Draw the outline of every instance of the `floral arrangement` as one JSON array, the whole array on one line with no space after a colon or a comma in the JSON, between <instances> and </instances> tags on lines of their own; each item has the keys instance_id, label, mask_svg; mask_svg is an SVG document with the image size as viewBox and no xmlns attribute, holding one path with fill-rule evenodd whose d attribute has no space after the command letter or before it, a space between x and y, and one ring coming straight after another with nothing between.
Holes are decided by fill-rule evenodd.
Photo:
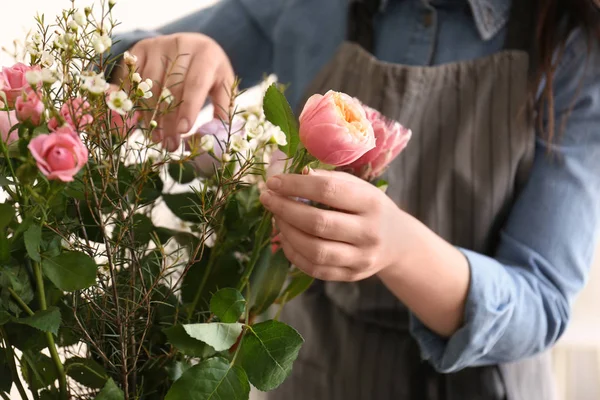
<instances>
[{"instance_id":1,"label":"floral arrangement","mask_svg":"<svg viewBox=\"0 0 600 400\"><path fill-rule=\"evenodd\" d=\"M230 88L231 104L227 120L212 120L186 139L185 150L169 153L152 142L159 118L177 107L167 83L145 80L137 72L135 56L124 54L129 77L112 89L101 72L114 60L110 54L114 0L96 8L67 9L50 25L43 16L37 17L37 32L27 39L27 62L3 68L0 74L0 185L3 201L0 205L0 397L7 399L14 384L22 399L212 399L248 399L251 385L265 392L276 388L288 377L303 342L298 332L277 319L282 307L309 287L313 279L290 265L276 241L271 216L258 200L266 178L281 173L301 173L309 167L339 168L372 181L408 143L411 132L341 92L312 96L297 121L279 85L266 83L262 104L240 111L236 106L237 84ZM178 229L156 225L156 209L165 206L179 219ZM275 319L267 319L265 312L275 309ZM159 96L153 96L153 86L160 85Z\"/></svg>"}]
</instances>

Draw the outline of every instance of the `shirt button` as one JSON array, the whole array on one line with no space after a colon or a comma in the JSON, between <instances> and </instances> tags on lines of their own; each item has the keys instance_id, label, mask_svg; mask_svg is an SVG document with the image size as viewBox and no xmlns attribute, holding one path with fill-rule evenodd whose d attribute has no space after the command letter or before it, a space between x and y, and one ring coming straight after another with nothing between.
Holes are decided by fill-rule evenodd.
<instances>
[{"instance_id":1,"label":"shirt button","mask_svg":"<svg viewBox=\"0 0 600 400\"><path fill-rule=\"evenodd\" d=\"M434 16L432 11L428 11L424 13L423 18L423 25L428 28L432 26L433 22Z\"/></svg>"}]
</instances>

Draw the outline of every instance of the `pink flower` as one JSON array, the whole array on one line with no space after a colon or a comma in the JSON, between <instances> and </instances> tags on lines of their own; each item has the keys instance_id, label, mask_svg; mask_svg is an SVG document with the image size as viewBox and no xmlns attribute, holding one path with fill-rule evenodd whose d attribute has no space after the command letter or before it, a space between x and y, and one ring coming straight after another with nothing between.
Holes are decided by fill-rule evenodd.
<instances>
[{"instance_id":1,"label":"pink flower","mask_svg":"<svg viewBox=\"0 0 600 400\"><path fill-rule=\"evenodd\" d=\"M10 132L11 127L17 123L17 117L15 111L10 111L0 110L0 140L1 140L8 145L18 140L18 132L16 129Z\"/></svg>"},{"instance_id":2,"label":"pink flower","mask_svg":"<svg viewBox=\"0 0 600 400\"><path fill-rule=\"evenodd\" d=\"M16 98L15 105L16 114L20 122L29 122L36 126L40 124L42 120L44 109L44 105L40 97L40 94L29 88Z\"/></svg>"},{"instance_id":3,"label":"pink flower","mask_svg":"<svg viewBox=\"0 0 600 400\"><path fill-rule=\"evenodd\" d=\"M211 177L221 164L220 161L223 155L223 151L226 147L229 138L229 134L240 134L245 135L244 130L244 121L240 119L234 120L231 129L219 119L215 118L209 122L199 127L196 133L193 137L195 141L200 142L202 137L212 135L214 138L214 144L211 149L204 149L205 152L194 159L194 164L198 172L203 176L207 178ZM189 149L190 144L188 139L187 145Z\"/></svg>"},{"instance_id":4,"label":"pink flower","mask_svg":"<svg viewBox=\"0 0 600 400\"><path fill-rule=\"evenodd\" d=\"M64 182L74 181L74 177L85 164L88 158L88 150L78 137L65 133L55 133L40 135L34 138L30 143L28 147L37 163L38 169L50 180L60 180Z\"/></svg>"},{"instance_id":5,"label":"pink flower","mask_svg":"<svg viewBox=\"0 0 600 400\"><path fill-rule=\"evenodd\" d=\"M134 111L130 116L122 115L112 109L110 112L111 118L110 129L120 137L124 138L129 135L134 128L138 125L141 120L142 116L138 111Z\"/></svg>"},{"instance_id":6,"label":"pink flower","mask_svg":"<svg viewBox=\"0 0 600 400\"><path fill-rule=\"evenodd\" d=\"M80 97L76 97L65 102L61 108L59 114L64 119L65 123L71 125L75 130L80 132L84 130L86 126L92 123L94 119L90 113L91 106L86 100ZM48 123L49 129L52 131L56 130L58 126L58 119L53 116Z\"/></svg>"},{"instance_id":7,"label":"pink flower","mask_svg":"<svg viewBox=\"0 0 600 400\"><path fill-rule=\"evenodd\" d=\"M41 70L39 66L28 66L22 63L18 63L11 67L4 67L0 73L0 78L2 89L6 95L9 107L13 107L18 97L30 86L26 78L26 73L33 70Z\"/></svg>"},{"instance_id":8,"label":"pink flower","mask_svg":"<svg viewBox=\"0 0 600 400\"><path fill-rule=\"evenodd\" d=\"M304 145L309 153L322 162L334 166L342 166L352 163L368 151L375 147L375 139L373 129L366 116L365 111L359 101L343 93L330 91L323 96L318 94L309 98L300 116L300 140Z\"/></svg>"},{"instance_id":9,"label":"pink flower","mask_svg":"<svg viewBox=\"0 0 600 400\"><path fill-rule=\"evenodd\" d=\"M71 125L65 124L53 130L54 133L66 134L70 135L75 138L79 139L79 134Z\"/></svg>"},{"instance_id":10,"label":"pink flower","mask_svg":"<svg viewBox=\"0 0 600 400\"><path fill-rule=\"evenodd\" d=\"M372 124L376 140L376 147L365 154L357 160L349 165L344 167L343 169L365 180L371 180L381 175L387 167L407 145L412 135L411 130L407 129L397 122L388 119L375 110L371 108L364 106L367 117Z\"/></svg>"}]
</instances>

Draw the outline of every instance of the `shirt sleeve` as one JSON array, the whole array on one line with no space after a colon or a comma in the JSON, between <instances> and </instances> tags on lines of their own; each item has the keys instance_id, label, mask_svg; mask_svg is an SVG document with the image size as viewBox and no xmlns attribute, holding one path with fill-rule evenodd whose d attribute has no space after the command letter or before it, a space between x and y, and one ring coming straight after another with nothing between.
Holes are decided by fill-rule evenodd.
<instances>
[{"instance_id":1,"label":"shirt sleeve","mask_svg":"<svg viewBox=\"0 0 600 400\"><path fill-rule=\"evenodd\" d=\"M411 333L419 343L423 357L428 360L441 372L452 372L467 367L512 362L541 352L553 345L565 330L568 323L573 300L585 284L599 237L600 203L600 46L592 45L591 51L583 34L579 32L572 35L555 76L554 89L557 126L561 126L562 117L570 112L565 131L556 133L552 142L542 139L543 135L537 137L533 168L528 182L520 194L501 233L501 241L493 258L461 248L470 265L471 278L463 325L451 338L441 338L426 327L415 316L411 315Z\"/></svg>"},{"instance_id":2,"label":"shirt sleeve","mask_svg":"<svg viewBox=\"0 0 600 400\"><path fill-rule=\"evenodd\" d=\"M156 30L137 30L115 35L111 52L118 60L123 53L141 40L155 36L186 32L195 33L202 33L214 39L225 51L229 57L235 72L241 80L244 87L249 87L260 81L264 75L272 72L273 44L270 27L274 26L279 10L278 2L259 0L222 0L211 7L202 9L187 16L166 25Z\"/></svg>"}]
</instances>

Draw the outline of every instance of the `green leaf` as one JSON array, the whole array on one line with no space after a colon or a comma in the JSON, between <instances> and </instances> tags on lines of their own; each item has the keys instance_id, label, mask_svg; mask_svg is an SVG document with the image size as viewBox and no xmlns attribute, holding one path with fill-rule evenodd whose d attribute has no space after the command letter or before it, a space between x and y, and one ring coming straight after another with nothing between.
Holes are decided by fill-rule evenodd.
<instances>
[{"instance_id":1,"label":"green leaf","mask_svg":"<svg viewBox=\"0 0 600 400\"><path fill-rule=\"evenodd\" d=\"M143 183L138 199L142 206L153 202L161 196L164 186L164 184L157 173L146 178Z\"/></svg>"},{"instance_id":2,"label":"green leaf","mask_svg":"<svg viewBox=\"0 0 600 400\"><path fill-rule=\"evenodd\" d=\"M3 290L1 289L11 287L21 299L28 305L34 298L34 290L32 286L29 274L27 270L24 266L3 266L0 270L0 309L4 308L18 315L23 311L14 301L7 290Z\"/></svg>"},{"instance_id":3,"label":"green leaf","mask_svg":"<svg viewBox=\"0 0 600 400\"><path fill-rule=\"evenodd\" d=\"M169 164L168 168L168 172L172 179L180 184L187 184L193 181L196 177L195 169L191 162L184 162L182 163L173 163Z\"/></svg>"},{"instance_id":4,"label":"green leaf","mask_svg":"<svg viewBox=\"0 0 600 400\"><path fill-rule=\"evenodd\" d=\"M15 215L15 210L13 206L9 204L4 203L0 203L0 230L1 230L7 227L12 221Z\"/></svg>"},{"instance_id":5,"label":"green leaf","mask_svg":"<svg viewBox=\"0 0 600 400\"><path fill-rule=\"evenodd\" d=\"M46 310L37 311L34 315L24 318L17 319L16 322L30 326L44 332L50 332L54 334L54 335L58 335L58 330L60 326L61 322L61 315L59 309L56 307L51 307Z\"/></svg>"},{"instance_id":6,"label":"green leaf","mask_svg":"<svg viewBox=\"0 0 600 400\"><path fill-rule=\"evenodd\" d=\"M1 326L11 321L12 320L12 316L8 313L4 311L0 311L0 326Z\"/></svg>"},{"instance_id":7,"label":"green leaf","mask_svg":"<svg viewBox=\"0 0 600 400\"><path fill-rule=\"evenodd\" d=\"M154 226L150 218L145 215L141 214L136 214L132 217L133 225L133 232L136 246L143 246L148 244L152 238L152 233L154 229Z\"/></svg>"},{"instance_id":8,"label":"green leaf","mask_svg":"<svg viewBox=\"0 0 600 400\"><path fill-rule=\"evenodd\" d=\"M109 378L104 368L92 359L77 357L73 357L66 360L65 364L64 364L67 375L86 387L98 389L102 388L106 383Z\"/></svg>"},{"instance_id":9,"label":"green leaf","mask_svg":"<svg viewBox=\"0 0 600 400\"><path fill-rule=\"evenodd\" d=\"M9 262L10 258L11 247L9 239L7 237L6 233L1 230L0 231L0 263L5 263Z\"/></svg>"},{"instance_id":10,"label":"green leaf","mask_svg":"<svg viewBox=\"0 0 600 400\"><path fill-rule=\"evenodd\" d=\"M299 142L299 129L297 120L287 100L276 84L272 84L266 91L263 102L263 106L266 119L273 124L277 126L285 133L287 141L287 146L280 146L281 150L292 158L296 153Z\"/></svg>"},{"instance_id":11,"label":"green leaf","mask_svg":"<svg viewBox=\"0 0 600 400\"><path fill-rule=\"evenodd\" d=\"M5 177L0 175L0 187L8 186L10 185L14 185L14 182L11 181Z\"/></svg>"},{"instance_id":12,"label":"green leaf","mask_svg":"<svg viewBox=\"0 0 600 400\"><path fill-rule=\"evenodd\" d=\"M189 336L182 325L177 325L169 328L163 329L163 331L167 337L168 342L174 347L184 354L190 356L204 358L209 356L215 353L215 350L205 343L195 339Z\"/></svg>"},{"instance_id":13,"label":"green leaf","mask_svg":"<svg viewBox=\"0 0 600 400\"><path fill-rule=\"evenodd\" d=\"M169 378L173 382L178 380L184 373L192 367L192 365L186 362L180 361L174 361L173 363L165 367Z\"/></svg>"},{"instance_id":14,"label":"green leaf","mask_svg":"<svg viewBox=\"0 0 600 400\"><path fill-rule=\"evenodd\" d=\"M286 281L290 268L290 263L281 249L272 255L271 247L267 246L263 251L252 277L250 288L253 295L252 303L252 309L255 314L259 315L265 312L271 306L281 293Z\"/></svg>"},{"instance_id":15,"label":"green leaf","mask_svg":"<svg viewBox=\"0 0 600 400\"><path fill-rule=\"evenodd\" d=\"M290 301L307 290L311 286L315 279L300 270L297 269L292 272L292 277L290 282L280 297L277 302L281 303L281 302L285 301L286 302Z\"/></svg>"},{"instance_id":16,"label":"green leaf","mask_svg":"<svg viewBox=\"0 0 600 400\"><path fill-rule=\"evenodd\" d=\"M46 334L39 330L29 326L20 324L13 322L5 324L5 329L9 338L9 341L13 346L22 351L27 351L38 352L47 347Z\"/></svg>"},{"instance_id":17,"label":"green leaf","mask_svg":"<svg viewBox=\"0 0 600 400\"><path fill-rule=\"evenodd\" d=\"M232 323L237 322L245 311L246 306L246 302L241 293L234 289L230 288L226 288L220 290L212 296L210 303L210 311L217 316L221 322L228 323Z\"/></svg>"},{"instance_id":18,"label":"green leaf","mask_svg":"<svg viewBox=\"0 0 600 400\"><path fill-rule=\"evenodd\" d=\"M164 400L248 400L250 391L250 386L247 375L243 369L237 366L232 366L225 360L221 358L213 358L202 362L186 371L172 386Z\"/></svg>"},{"instance_id":19,"label":"green leaf","mask_svg":"<svg viewBox=\"0 0 600 400\"><path fill-rule=\"evenodd\" d=\"M9 366L8 356L5 349L0 347L0 392L10 393L13 383L11 370Z\"/></svg>"},{"instance_id":20,"label":"green leaf","mask_svg":"<svg viewBox=\"0 0 600 400\"><path fill-rule=\"evenodd\" d=\"M283 383L291 373L292 366L297 357L304 340L295 329L281 322L275 321L267 321L253 326L247 329L242 340L239 357L242 366L247 373L251 383L260 390L265 392L273 390Z\"/></svg>"},{"instance_id":21,"label":"green leaf","mask_svg":"<svg viewBox=\"0 0 600 400\"><path fill-rule=\"evenodd\" d=\"M207 344L213 348L218 352L228 350L234 345L241 334L244 325L240 323L232 323L228 324L224 323L200 323L194 324L183 325L185 332L191 337Z\"/></svg>"},{"instance_id":22,"label":"green leaf","mask_svg":"<svg viewBox=\"0 0 600 400\"><path fill-rule=\"evenodd\" d=\"M21 370L24 378L29 385L36 390L47 388L58 378L55 366L51 358L40 352L34 352L29 350L24 353L23 359L26 361L21 363Z\"/></svg>"},{"instance_id":23,"label":"green leaf","mask_svg":"<svg viewBox=\"0 0 600 400\"><path fill-rule=\"evenodd\" d=\"M37 262L41 261L39 250L42 239L42 230L40 226L36 225L31 225L24 234L24 240L26 249L28 254L31 259Z\"/></svg>"},{"instance_id":24,"label":"green leaf","mask_svg":"<svg viewBox=\"0 0 600 400\"><path fill-rule=\"evenodd\" d=\"M60 289L64 291L72 291L84 289L93 285L96 280L96 276L97 266L94 260L86 254L79 252L65 252L58 256L50 259L45 259L42 264L45 275Z\"/></svg>"},{"instance_id":25,"label":"green leaf","mask_svg":"<svg viewBox=\"0 0 600 400\"><path fill-rule=\"evenodd\" d=\"M112 378L109 378L105 385L99 393L95 398L95 400L124 400L125 397L123 392L115 383Z\"/></svg>"},{"instance_id":26,"label":"green leaf","mask_svg":"<svg viewBox=\"0 0 600 400\"><path fill-rule=\"evenodd\" d=\"M200 205L202 201L196 193L180 193L178 194L163 194L162 196L167 206L176 216L185 221L197 223L201 222L201 216L203 211Z\"/></svg>"}]
</instances>

